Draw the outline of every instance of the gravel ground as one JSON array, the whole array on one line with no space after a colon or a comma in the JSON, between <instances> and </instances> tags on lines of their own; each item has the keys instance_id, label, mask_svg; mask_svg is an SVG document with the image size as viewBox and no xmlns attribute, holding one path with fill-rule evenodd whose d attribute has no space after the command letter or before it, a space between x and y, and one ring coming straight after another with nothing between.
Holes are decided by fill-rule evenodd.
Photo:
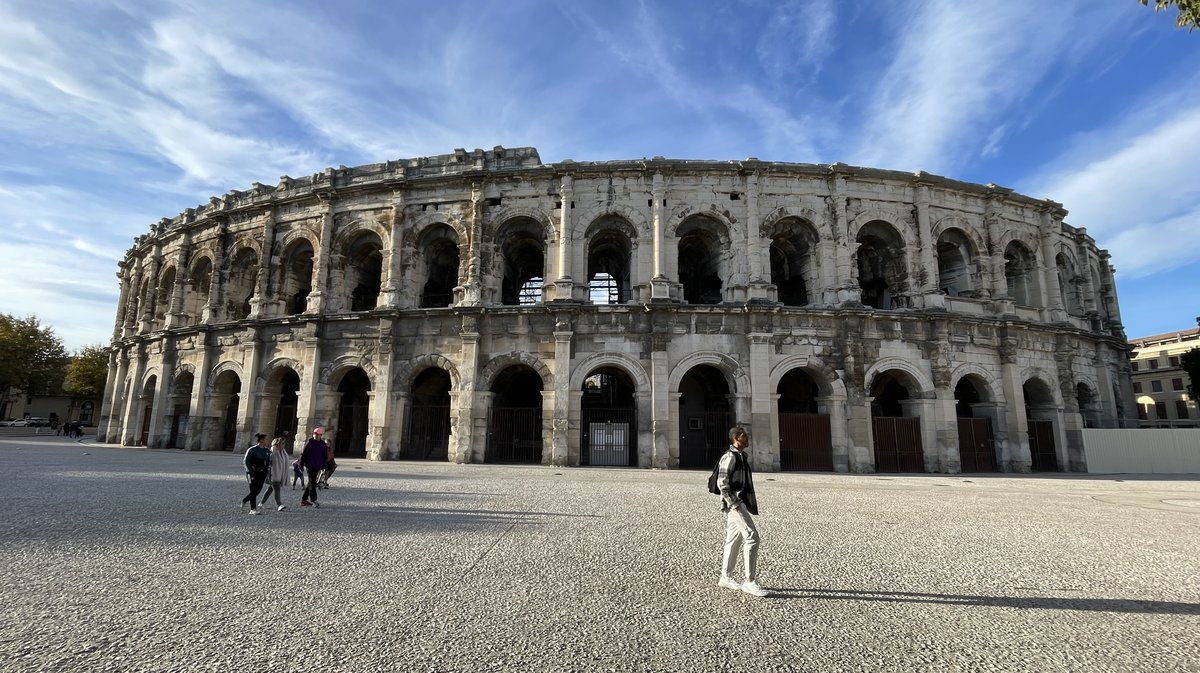
<instances>
[{"instance_id":1,"label":"gravel ground","mask_svg":"<svg viewBox=\"0 0 1200 673\"><path fill-rule=\"evenodd\" d=\"M724 522L702 472L344 461L316 510L298 507L300 490L286 492L289 510L254 517L238 511L246 482L237 455L123 448L51 437L0 438L0 452L8 479L2 492L0 670L26 671L1200 671L1200 482L1196 478L921 476L759 474L760 580L775 596L762 599L716 587Z\"/></svg>"}]
</instances>

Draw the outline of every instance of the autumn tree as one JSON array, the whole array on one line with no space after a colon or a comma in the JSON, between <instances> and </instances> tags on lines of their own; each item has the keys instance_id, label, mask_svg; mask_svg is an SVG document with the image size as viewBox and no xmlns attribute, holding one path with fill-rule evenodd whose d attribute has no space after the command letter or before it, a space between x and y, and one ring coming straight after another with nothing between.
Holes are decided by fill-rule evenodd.
<instances>
[{"instance_id":1,"label":"autumn tree","mask_svg":"<svg viewBox=\"0 0 1200 673\"><path fill-rule=\"evenodd\" d=\"M1200 27L1200 0L1155 0L1154 7L1156 12L1165 10L1173 6L1179 9L1175 24L1179 27L1187 27L1191 31ZM1149 0L1139 0L1143 6L1149 6Z\"/></svg>"},{"instance_id":2,"label":"autumn tree","mask_svg":"<svg viewBox=\"0 0 1200 673\"><path fill-rule=\"evenodd\" d=\"M1183 354L1180 358L1180 365L1187 373L1190 379L1187 391L1190 396L1195 399L1196 391L1200 389L1200 346Z\"/></svg>"},{"instance_id":3,"label":"autumn tree","mask_svg":"<svg viewBox=\"0 0 1200 673\"><path fill-rule=\"evenodd\" d=\"M109 357L107 348L99 345L93 345L82 348L71 357L63 385L63 390L74 397L90 399L97 399L101 397L105 389Z\"/></svg>"},{"instance_id":4,"label":"autumn tree","mask_svg":"<svg viewBox=\"0 0 1200 673\"><path fill-rule=\"evenodd\" d=\"M67 359L63 344L50 327L43 327L35 315L22 319L9 314L0 314L0 401L11 394L40 395L59 392L66 369Z\"/></svg>"}]
</instances>

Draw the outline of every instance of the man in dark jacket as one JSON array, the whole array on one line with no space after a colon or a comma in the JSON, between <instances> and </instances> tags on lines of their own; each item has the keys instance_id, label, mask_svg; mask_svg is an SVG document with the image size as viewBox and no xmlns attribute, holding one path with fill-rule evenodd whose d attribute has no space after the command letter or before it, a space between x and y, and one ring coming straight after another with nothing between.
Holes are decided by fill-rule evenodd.
<instances>
[{"instance_id":1,"label":"man in dark jacket","mask_svg":"<svg viewBox=\"0 0 1200 673\"><path fill-rule=\"evenodd\" d=\"M722 499L722 509L726 514L726 536L721 577L718 586L738 590L759 597L767 596L768 592L757 583L757 559L760 536L751 515L757 515L758 511L750 464L745 452L749 442L749 435L743 426L731 428L729 435L731 445L718 462L717 483ZM734 577L739 550L744 558L745 582L738 582Z\"/></svg>"},{"instance_id":2,"label":"man in dark jacket","mask_svg":"<svg viewBox=\"0 0 1200 673\"><path fill-rule=\"evenodd\" d=\"M244 463L250 482L250 492L242 501L242 505L249 502L251 506L250 513L256 515L261 513L258 507L257 498L268 475L271 459L266 434L259 433L255 435L256 444L250 447L245 454Z\"/></svg>"},{"instance_id":3,"label":"man in dark jacket","mask_svg":"<svg viewBox=\"0 0 1200 673\"><path fill-rule=\"evenodd\" d=\"M306 443L302 451L300 461L307 471L308 477L308 482L303 493L301 505L319 507L317 502L318 492L318 474L327 466L327 458L328 446L323 438L324 430L321 426L313 429L313 435Z\"/></svg>"}]
</instances>

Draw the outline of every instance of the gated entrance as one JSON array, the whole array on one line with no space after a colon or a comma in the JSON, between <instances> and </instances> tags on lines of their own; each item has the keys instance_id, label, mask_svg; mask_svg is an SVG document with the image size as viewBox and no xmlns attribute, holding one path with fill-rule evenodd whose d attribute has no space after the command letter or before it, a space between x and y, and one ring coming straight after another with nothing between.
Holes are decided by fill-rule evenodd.
<instances>
[{"instance_id":1,"label":"gated entrance","mask_svg":"<svg viewBox=\"0 0 1200 673\"><path fill-rule=\"evenodd\" d=\"M1058 467L1054 439L1054 430L1053 421L1028 419L1029 439L1031 458L1032 464L1030 468L1034 471L1058 471Z\"/></svg>"},{"instance_id":2,"label":"gated entrance","mask_svg":"<svg viewBox=\"0 0 1200 673\"><path fill-rule=\"evenodd\" d=\"M496 376L491 389L494 395L493 402L488 414L488 433L485 462L542 463L542 381L538 373L528 366L518 365L506 368Z\"/></svg>"},{"instance_id":3,"label":"gated entrance","mask_svg":"<svg viewBox=\"0 0 1200 673\"><path fill-rule=\"evenodd\" d=\"M638 465L637 450L637 429L634 387L632 380L624 371L614 367L603 367L596 370L585 379L581 396L580 455L580 464L598 466L634 466Z\"/></svg>"},{"instance_id":4,"label":"gated entrance","mask_svg":"<svg viewBox=\"0 0 1200 673\"><path fill-rule=\"evenodd\" d=\"M714 367L707 365L700 365L688 371L680 383L679 413L680 435L680 469L711 469L729 445L728 432L734 422L728 398L730 391L724 375Z\"/></svg>"},{"instance_id":5,"label":"gated entrance","mask_svg":"<svg viewBox=\"0 0 1200 673\"><path fill-rule=\"evenodd\" d=\"M450 429L450 397L451 379L449 373L439 367L431 367L421 372L414 380L412 386L412 405L409 412L405 437L401 447L401 458L421 460L447 460Z\"/></svg>"},{"instance_id":6,"label":"gated entrance","mask_svg":"<svg viewBox=\"0 0 1200 673\"><path fill-rule=\"evenodd\" d=\"M967 418L961 417L957 419L959 441L960 469L963 473L980 472L996 472L994 443L990 419L982 418Z\"/></svg>"},{"instance_id":7,"label":"gated entrance","mask_svg":"<svg viewBox=\"0 0 1200 673\"><path fill-rule=\"evenodd\" d=\"M274 436L284 438L286 447L291 451L293 447L298 424L297 410L298 406L298 393L300 386L299 376L293 370L285 368L279 378L279 395L274 424Z\"/></svg>"},{"instance_id":8,"label":"gated entrance","mask_svg":"<svg viewBox=\"0 0 1200 673\"><path fill-rule=\"evenodd\" d=\"M779 396L777 407L779 431L780 466L783 471L833 471L833 466L831 426L829 416L818 413L817 396L820 388L804 370L795 369L784 375L776 389Z\"/></svg>"},{"instance_id":9,"label":"gated entrance","mask_svg":"<svg viewBox=\"0 0 1200 673\"><path fill-rule=\"evenodd\" d=\"M911 398L907 385L908 377L906 373L893 370L882 374L872 383L872 429L874 440L875 465L877 472L925 472L919 418L903 416L905 409L905 402Z\"/></svg>"},{"instance_id":10,"label":"gated entrance","mask_svg":"<svg viewBox=\"0 0 1200 673\"><path fill-rule=\"evenodd\" d=\"M334 455L358 457L365 456L368 431L370 381L365 371L357 367L345 373L337 389L341 396L338 412L338 420L334 438Z\"/></svg>"}]
</instances>

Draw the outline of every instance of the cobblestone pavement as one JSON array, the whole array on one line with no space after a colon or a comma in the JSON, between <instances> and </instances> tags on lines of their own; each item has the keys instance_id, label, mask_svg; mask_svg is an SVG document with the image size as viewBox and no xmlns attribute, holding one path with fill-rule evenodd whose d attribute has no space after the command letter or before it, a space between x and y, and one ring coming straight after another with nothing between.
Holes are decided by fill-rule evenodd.
<instances>
[{"instance_id":1,"label":"cobblestone pavement","mask_svg":"<svg viewBox=\"0 0 1200 673\"><path fill-rule=\"evenodd\" d=\"M5 480L2 492L0 668L6 671L988 671L1199 671L1200 654L1200 480L1104 476L1030 477L758 474L762 544L760 578L775 596L763 600L716 586L723 520L701 472L342 461L317 510L298 507L299 491L286 490L288 510L254 517L238 511L246 486L239 455L119 448L53 437L0 438Z\"/></svg>"}]
</instances>

